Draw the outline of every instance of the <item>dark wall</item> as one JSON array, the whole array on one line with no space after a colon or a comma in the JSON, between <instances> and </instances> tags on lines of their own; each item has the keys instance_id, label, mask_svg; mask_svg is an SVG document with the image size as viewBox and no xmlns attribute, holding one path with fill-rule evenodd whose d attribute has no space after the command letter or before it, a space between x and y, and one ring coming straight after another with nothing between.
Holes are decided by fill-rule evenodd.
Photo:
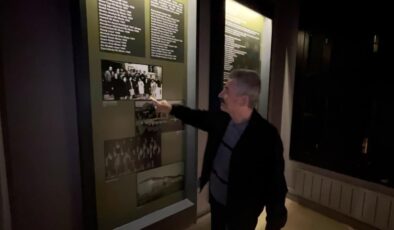
<instances>
[{"instance_id":1,"label":"dark wall","mask_svg":"<svg viewBox=\"0 0 394 230\"><path fill-rule=\"evenodd\" d=\"M3 69L1 75L3 84L1 88L2 101L3 126L13 229L82 229L81 211L80 170L76 113L76 101L71 29L70 6L68 1L51 1L7 0L3 4L2 25L0 33L1 39L0 59Z\"/></svg>"},{"instance_id":2,"label":"dark wall","mask_svg":"<svg viewBox=\"0 0 394 230\"><path fill-rule=\"evenodd\" d=\"M297 66L295 79L292 136L291 159L369 181L382 184L394 188L394 172L392 168L394 146L392 144L394 123L392 118L394 114L393 109L394 105L392 89L394 85L390 75L393 51L391 27L387 26L388 4L368 4L360 3L357 10L350 18L348 14L355 7L344 4L340 7L332 6L319 10L311 5L302 5L299 26L305 33L305 38L298 41L299 48L297 61L305 66ZM372 20L359 24L359 19L366 16ZM336 15L329 19L328 15Z\"/></svg>"}]
</instances>

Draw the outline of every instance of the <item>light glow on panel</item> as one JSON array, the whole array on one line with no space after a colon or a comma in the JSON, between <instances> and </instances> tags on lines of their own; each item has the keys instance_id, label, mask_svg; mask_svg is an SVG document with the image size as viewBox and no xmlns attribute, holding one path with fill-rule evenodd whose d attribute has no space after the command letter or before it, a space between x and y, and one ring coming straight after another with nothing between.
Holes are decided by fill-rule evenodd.
<instances>
[{"instance_id":1,"label":"light glow on panel","mask_svg":"<svg viewBox=\"0 0 394 230\"><path fill-rule=\"evenodd\" d=\"M225 33L224 56L223 83L227 82L229 74L233 69L246 69L253 70L260 74L262 85L260 99L257 108L264 116L267 114L269 82L271 57L272 31L272 20L253 10L233 0L226 0L225 15Z\"/></svg>"},{"instance_id":2,"label":"light glow on panel","mask_svg":"<svg viewBox=\"0 0 394 230\"><path fill-rule=\"evenodd\" d=\"M235 1L231 0L227 0L226 3L226 19L230 20L236 23L241 25L252 29L256 31L261 31L263 26L264 20L264 16L241 4Z\"/></svg>"}]
</instances>

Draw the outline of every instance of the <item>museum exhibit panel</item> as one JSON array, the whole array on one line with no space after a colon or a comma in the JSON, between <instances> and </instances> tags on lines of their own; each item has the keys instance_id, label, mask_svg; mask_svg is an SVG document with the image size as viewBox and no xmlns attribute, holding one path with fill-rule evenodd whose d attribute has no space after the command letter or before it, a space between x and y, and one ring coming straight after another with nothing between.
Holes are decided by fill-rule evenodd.
<instances>
[{"instance_id":1,"label":"museum exhibit panel","mask_svg":"<svg viewBox=\"0 0 394 230\"><path fill-rule=\"evenodd\" d=\"M272 20L255 9L243 3L243 1L225 0L224 43L223 79L223 84L228 80L228 76L231 70L241 68L253 70L260 74L261 80L261 91L258 108L259 112L265 117L267 116L269 82L271 58L272 23Z\"/></svg>"},{"instance_id":2,"label":"museum exhibit panel","mask_svg":"<svg viewBox=\"0 0 394 230\"><path fill-rule=\"evenodd\" d=\"M157 113L150 98L164 99L174 104L183 104L195 108L196 54L196 0L87 0L81 2L81 17L87 20L81 20L81 27L86 29L88 72L87 86L81 86L81 81L78 82L82 90L90 90L89 98L90 114L85 120L91 123L91 162L82 162L82 173L89 174L94 181L85 185L85 196L94 195L95 199L90 198L90 207L94 207L95 212L89 214L93 217L90 225L100 229L137 229L148 228L170 216L184 212L195 213L196 191L196 135L195 130L184 126L179 120L169 115ZM190 223L194 221L194 215L188 215L182 221ZM89 137L82 136L82 141L89 142ZM79 97L80 102L88 99ZM88 150L80 154L89 154Z\"/></svg>"}]
</instances>

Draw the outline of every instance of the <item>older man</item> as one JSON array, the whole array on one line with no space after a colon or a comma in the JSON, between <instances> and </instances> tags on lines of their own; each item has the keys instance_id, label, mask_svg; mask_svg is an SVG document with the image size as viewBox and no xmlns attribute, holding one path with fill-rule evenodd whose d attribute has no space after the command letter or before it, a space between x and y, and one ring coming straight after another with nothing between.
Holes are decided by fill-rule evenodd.
<instances>
[{"instance_id":1,"label":"older man","mask_svg":"<svg viewBox=\"0 0 394 230\"><path fill-rule=\"evenodd\" d=\"M285 199L287 188L284 176L284 164L282 143L277 130L254 109L258 101L260 90L260 77L255 71L241 69L230 72L228 81L219 95L221 112L214 112L195 110L179 105L172 105L165 101L154 101L158 111L170 113L184 122L209 133L204 157L203 168L200 179L200 190L209 182L211 213L211 230L254 230L259 217L265 206L267 213L267 222L266 229L280 229L285 225L287 218L287 211L285 207Z\"/></svg>"}]
</instances>

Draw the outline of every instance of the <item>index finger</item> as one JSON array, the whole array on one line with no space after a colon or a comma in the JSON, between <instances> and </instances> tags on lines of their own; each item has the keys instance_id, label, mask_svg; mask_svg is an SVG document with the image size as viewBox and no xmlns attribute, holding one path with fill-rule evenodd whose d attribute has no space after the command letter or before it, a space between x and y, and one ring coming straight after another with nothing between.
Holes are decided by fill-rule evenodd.
<instances>
[{"instance_id":1,"label":"index finger","mask_svg":"<svg viewBox=\"0 0 394 230\"><path fill-rule=\"evenodd\" d=\"M151 96L148 98L151 100L156 104L160 103L153 97Z\"/></svg>"}]
</instances>

